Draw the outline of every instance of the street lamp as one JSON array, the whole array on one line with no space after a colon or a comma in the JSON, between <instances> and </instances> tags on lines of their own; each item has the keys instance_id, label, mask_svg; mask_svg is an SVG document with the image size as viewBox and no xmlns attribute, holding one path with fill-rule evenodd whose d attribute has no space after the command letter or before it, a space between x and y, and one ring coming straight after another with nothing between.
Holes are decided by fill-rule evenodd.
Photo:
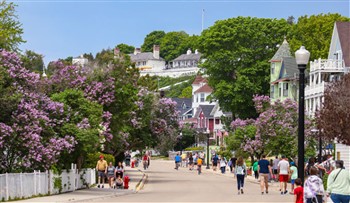
<instances>
[{"instance_id":1,"label":"street lamp","mask_svg":"<svg viewBox=\"0 0 350 203\"><path fill-rule=\"evenodd\" d=\"M304 182L304 143L305 139L304 130L304 117L305 111L304 106L305 82L305 70L309 60L310 54L310 52L306 50L304 46L301 46L300 49L295 52L296 63L297 63L299 71L299 109L298 116L299 114L298 125L298 176L302 181L303 184Z\"/></svg>"},{"instance_id":2,"label":"street lamp","mask_svg":"<svg viewBox=\"0 0 350 203\"><path fill-rule=\"evenodd\" d=\"M209 141L210 131L208 130L206 131L207 137L207 164L206 169L210 169L209 164Z\"/></svg>"},{"instance_id":3,"label":"street lamp","mask_svg":"<svg viewBox=\"0 0 350 203\"><path fill-rule=\"evenodd\" d=\"M322 141L321 136L318 129L311 129L311 133L312 132L316 134L318 134L319 144L319 152L318 159L318 163L321 163L322 161Z\"/></svg>"}]
</instances>

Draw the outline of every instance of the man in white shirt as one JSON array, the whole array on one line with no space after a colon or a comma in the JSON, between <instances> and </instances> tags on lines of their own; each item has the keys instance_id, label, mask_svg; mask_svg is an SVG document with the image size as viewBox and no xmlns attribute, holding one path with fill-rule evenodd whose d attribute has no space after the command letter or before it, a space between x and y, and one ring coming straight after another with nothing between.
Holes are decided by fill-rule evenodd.
<instances>
[{"instance_id":1,"label":"man in white shirt","mask_svg":"<svg viewBox=\"0 0 350 203\"><path fill-rule=\"evenodd\" d=\"M287 188L287 184L289 177L290 166L288 161L287 160L285 156L282 156L282 160L278 163L278 169L280 185L281 194L286 194L288 193Z\"/></svg>"},{"instance_id":2,"label":"man in white shirt","mask_svg":"<svg viewBox=\"0 0 350 203\"><path fill-rule=\"evenodd\" d=\"M278 180L278 164L280 160L279 159L277 155L273 161L273 177L272 177L276 183Z\"/></svg>"}]
</instances>

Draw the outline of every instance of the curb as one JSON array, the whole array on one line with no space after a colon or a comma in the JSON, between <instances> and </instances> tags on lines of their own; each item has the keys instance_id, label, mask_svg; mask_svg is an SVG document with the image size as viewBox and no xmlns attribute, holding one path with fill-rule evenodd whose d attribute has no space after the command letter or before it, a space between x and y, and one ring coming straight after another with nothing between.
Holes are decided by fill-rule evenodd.
<instances>
[{"instance_id":1,"label":"curb","mask_svg":"<svg viewBox=\"0 0 350 203\"><path fill-rule=\"evenodd\" d=\"M143 171L139 169L137 170L142 173L143 173L143 177L142 178L139 182L135 187L135 193L138 193L142 188L143 190L143 188L145 184L148 179L148 174L147 174Z\"/></svg>"}]
</instances>

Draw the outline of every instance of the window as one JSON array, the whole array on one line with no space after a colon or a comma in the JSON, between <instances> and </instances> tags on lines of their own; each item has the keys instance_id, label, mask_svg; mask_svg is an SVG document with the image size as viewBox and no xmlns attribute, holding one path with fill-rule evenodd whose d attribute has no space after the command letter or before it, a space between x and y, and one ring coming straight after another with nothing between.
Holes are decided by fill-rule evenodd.
<instances>
[{"instance_id":1,"label":"window","mask_svg":"<svg viewBox=\"0 0 350 203\"><path fill-rule=\"evenodd\" d=\"M196 101L198 104L199 101L199 97L197 93Z\"/></svg>"},{"instance_id":2,"label":"window","mask_svg":"<svg viewBox=\"0 0 350 203\"><path fill-rule=\"evenodd\" d=\"M271 74L275 74L275 63L271 63Z\"/></svg>"},{"instance_id":3,"label":"window","mask_svg":"<svg viewBox=\"0 0 350 203\"><path fill-rule=\"evenodd\" d=\"M288 97L288 83L283 83L283 95L284 97Z\"/></svg>"},{"instance_id":4,"label":"window","mask_svg":"<svg viewBox=\"0 0 350 203\"><path fill-rule=\"evenodd\" d=\"M270 95L271 98L274 98L274 94L275 94L274 90L274 86L271 86Z\"/></svg>"},{"instance_id":5,"label":"window","mask_svg":"<svg viewBox=\"0 0 350 203\"><path fill-rule=\"evenodd\" d=\"M200 95L200 102L204 102L205 100L205 95L206 94L202 93Z\"/></svg>"},{"instance_id":6,"label":"window","mask_svg":"<svg viewBox=\"0 0 350 203\"><path fill-rule=\"evenodd\" d=\"M281 94L282 90L280 84L279 86L279 97L281 97Z\"/></svg>"},{"instance_id":7,"label":"window","mask_svg":"<svg viewBox=\"0 0 350 203\"><path fill-rule=\"evenodd\" d=\"M215 119L215 124L218 124L216 125L220 124L220 119Z\"/></svg>"}]
</instances>

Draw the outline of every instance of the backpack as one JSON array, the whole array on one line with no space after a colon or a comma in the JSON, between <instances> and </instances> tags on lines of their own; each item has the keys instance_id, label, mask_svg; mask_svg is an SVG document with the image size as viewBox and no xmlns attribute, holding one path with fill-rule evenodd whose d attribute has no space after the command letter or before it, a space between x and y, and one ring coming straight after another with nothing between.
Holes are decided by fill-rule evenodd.
<instances>
[{"instance_id":1,"label":"backpack","mask_svg":"<svg viewBox=\"0 0 350 203\"><path fill-rule=\"evenodd\" d=\"M237 167L236 172L236 173L240 175L244 175L245 173L245 166L244 165L242 166L235 166Z\"/></svg>"}]
</instances>

